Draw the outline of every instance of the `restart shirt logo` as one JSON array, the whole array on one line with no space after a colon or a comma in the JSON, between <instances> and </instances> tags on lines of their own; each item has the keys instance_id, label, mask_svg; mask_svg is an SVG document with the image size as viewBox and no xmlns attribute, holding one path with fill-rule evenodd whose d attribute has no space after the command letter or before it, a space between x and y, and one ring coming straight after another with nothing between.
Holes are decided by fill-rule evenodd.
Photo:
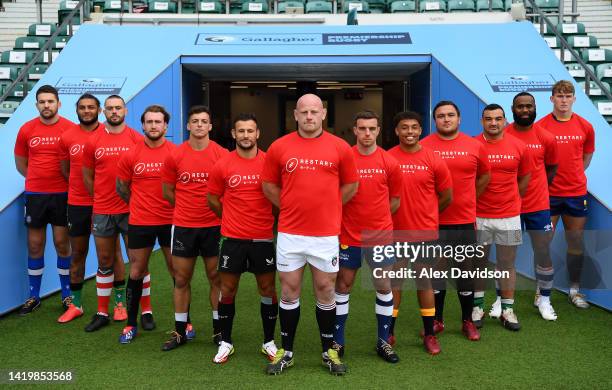
<instances>
[{"instance_id":1,"label":"restart shirt logo","mask_svg":"<svg viewBox=\"0 0 612 390\"><path fill-rule=\"evenodd\" d=\"M125 146L122 146L118 147L100 147L96 149L95 154L95 159L99 159L106 155L107 156L117 156L124 152L126 152L130 150L130 148Z\"/></svg>"},{"instance_id":2,"label":"restart shirt logo","mask_svg":"<svg viewBox=\"0 0 612 390\"><path fill-rule=\"evenodd\" d=\"M179 174L179 182L186 184L190 182L193 183L205 183L208 181L209 173L207 172L183 172Z\"/></svg>"},{"instance_id":3,"label":"restart shirt logo","mask_svg":"<svg viewBox=\"0 0 612 390\"><path fill-rule=\"evenodd\" d=\"M400 168L404 174L412 174L418 171L428 171L429 167L424 165L414 164L400 164Z\"/></svg>"},{"instance_id":4,"label":"restart shirt logo","mask_svg":"<svg viewBox=\"0 0 612 390\"><path fill-rule=\"evenodd\" d=\"M558 144L564 144L577 143L582 144L584 139L584 137L580 135L555 135L556 140Z\"/></svg>"},{"instance_id":5,"label":"restart shirt logo","mask_svg":"<svg viewBox=\"0 0 612 390\"><path fill-rule=\"evenodd\" d=\"M514 160L518 160L517 156L504 154L489 154L488 157L490 163L500 163L504 161Z\"/></svg>"},{"instance_id":6,"label":"restart shirt logo","mask_svg":"<svg viewBox=\"0 0 612 390\"><path fill-rule=\"evenodd\" d=\"M365 168L363 169L358 169L358 174L359 172L360 179L372 179L378 176L382 175L386 176L386 174L387 174L385 169L377 168Z\"/></svg>"},{"instance_id":7,"label":"restart shirt logo","mask_svg":"<svg viewBox=\"0 0 612 390\"><path fill-rule=\"evenodd\" d=\"M285 165L285 169L288 173L292 173L295 169L316 171L318 167L330 168L334 167L334 163L329 161L317 159L313 159L295 158L296 157L288 159Z\"/></svg>"},{"instance_id":8,"label":"restart shirt logo","mask_svg":"<svg viewBox=\"0 0 612 390\"><path fill-rule=\"evenodd\" d=\"M452 150L442 151L434 150L435 155L436 154L443 159L454 159L458 157L465 157L470 155L467 151L450 151Z\"/></svg>"},{"instance_id":9,"label":"restart shirt logo","mask_svg":"<svg viewBox=\"0 0 612 390\"><path fill-rule=\"evenodd\" d=\"M260 185L260 174L256 174L242 175L236 174L231 176L228 180L227 184L229 188L234 188L242 184L243 186L248 185Z\"/></svg>"},{"instance_id":10,"label":"restart shirt logo","mask_svg":"<svg viewBox=\"0 0 612 390\"><path fill-rule=\"evenodd\" d=\"M140 162L135 165L133 171L135 175L141 175L147 173L159 173L163 167L163 163L159 162L150 163L146 163Z\"/></svg>"},{"instance_id":11,"label":"restart shirt logo","mask_svg":"<svg viewBox=\"0 0 612 390\"><path fill-rule=\"evenodd\" d=\"M73 156L79 154L84 148L84 144L74 144L70 147L69 152L71 156Z\"/></svg>"},{"instance_id":12,"label":"restart shirt logo","mask_svg":"<svg viewBox=\"0 0 612 390\"><path fill-rule=\"evenodd\" d=\"M38 146L41 145L45 146L48 145L53 145L60 141L60 137L32 137L29 142L29 146L33 148Z\"/></svg>"}]
</instances>

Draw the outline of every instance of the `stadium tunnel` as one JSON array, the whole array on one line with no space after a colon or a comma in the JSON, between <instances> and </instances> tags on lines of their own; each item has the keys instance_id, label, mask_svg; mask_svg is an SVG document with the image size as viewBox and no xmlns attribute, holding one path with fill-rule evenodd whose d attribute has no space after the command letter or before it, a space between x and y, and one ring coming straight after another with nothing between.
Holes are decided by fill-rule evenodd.
<instances>
[{"instance_id":1,"label":"stadium tunnel","mask_svg":"<svg viewBox=\"0 0 612 390\"><path fill-rule=\"evenodd\" d=\"M550 88L557 79L572 79L530 23L497 24L363 26L163 27L86 25L81 28L36 86L52 84L60 91L61 115L76 122L75 102L82 93L90 92L102 99L111 94L119 94L126 99L128 110L126 121L132 127L140 130L140 113L150 104L163 104L172 115L167 137L178 144L186 138L185 125L187 111L192 104L207 104L211 107L213 123L212 138L229 147L232 116L242 111L253 111L258 117L263 134L261 144L264 149L275 139L294 128L292 113L296 98L304 92L315 92L321 96L329 111L326 128L349 141L353 113L363 109L374 109L381 115L383 131L381 143L386 148L396 144L391 122L394 114L405 108L423 113L425 135L429 134L432 107L439 100L454 100L461 110L461 131L471 135L481 133L480 114L486 103L500 103L509 115L512 98L519 91L528 90L536 96L539 118L550 111ZM30 94L0 132L0 146L4 158L0 160L4 184L0 190L0 224L3 228L0 243L3 253L0 263L0 314L20 305L27 297L27 271L26 230L23 224L23 179L14 168L13 145L20 125L37 115L34 94ZM605 153L612 145L609 126L578 87L575 110L594 124L596 134L596 151L588 174L591 209L588 228L597 233L589 236L590 269L597 271L599 278L589 293L589 301L612 310L612 263L605 261L612 256L610 233L612 226L612 189L607 178L610 156ZM46 296L59 289L55 269L55 254L51 240L47 240L46 264L41 293ZM525 275L534 276L530 246L524 244L517 258L517 268ZM558 264L565 250L563 236L556 234L553 253L557 270L556 281L566 279L565 268ZM85 275L94 275L97 263L92 239ZM538 55L538 61L526 61L531 57Z\"/></svg>"}]
</instances>

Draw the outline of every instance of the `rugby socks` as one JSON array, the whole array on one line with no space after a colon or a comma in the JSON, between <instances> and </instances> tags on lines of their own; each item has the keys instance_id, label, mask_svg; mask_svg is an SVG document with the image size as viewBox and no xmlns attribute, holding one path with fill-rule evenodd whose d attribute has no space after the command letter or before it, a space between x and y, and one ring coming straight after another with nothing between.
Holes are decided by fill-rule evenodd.
<instances>
[{"instance_id":1,"label":"rugby socks","mask_svg":"<svg viewBox=\"0 0 612 390\"><path fill-rule=\"evenodd\" d=\"M143 293L143 279L139 279L135 280L130 277L128 280L126 292L127 310L128 314L127 325L130 326L137 326L137 321L139 305L139 302Z\"/></svg>"},{"instance_id":2,"label":"rugby socks","mask_svg":"<svg viewBox=\"0 0 612 390\"><path fill-rule=\"evenodd\" d=\"M180 335L182 339L185 339L186 335L187 318L188 314L189 313L179 313L175 312L175 328L176 332Z\"/></svg>"},{"instance_id":3,"label":"rugby socks","mask_svg":"<svg viewBox=\"0 0 612 390\"><path fill-rule=\"evenodd\" d=\"M435 307L433 308L421 308L420 313L422 318L424 329L424 336L434 336L434 329Z\"/></svg>"},{"instance_id":4,"label":"rugby socks","mask_svg":"<svg viewBox=\"0 0 612 390\"><path fill-rule=\"evenodd\" d=\"M582 267L584 262L584 253L577 254L573 254L568 251L566 258L569 279L572 284L579 284L581 280Z\"/></svg>"},{"instance_id":5,"label":"rugby socks","mask_svg":"<svg viewBox=\"0 0 612 390\"><path fill-rule=\"evenodd\" d=\"M218 306L218 324L220 329L222 341L232 344L232 340L231 337L234 317L235 315L235 304L234 297L221 297Z\"/></svg>"},{"instance_id":6,"label":"rugby socks","mask_svg":"<svg viewBox=\"0 0 612 390\"><path fill-rule=\"evenodd\" d=\"M397 318L399 313L399 309L393 309L392 316L390 324L389 334L392 335L394 334L394 329Z\"/></svg>"},{"instance_id":7,"label":"rugby socks","mask_svg":"<svg viewBox=\"0 0 612 390\"><path fill-rule=\"evenodd\" d=\"M65 257L57 256L57 268L60 281L61 289L61 294L62 300L71 295L70 288L70 272L71 256Z\"/></svg>"},{"instance_id":8,"label":"rugby socks","mask_svg":"<svg viewBox=\"0 0 612 390\"><path fill-rule=\"evenodd\" d=\"M507 309L513 309L514 298L501 298L501 302L502 312Z\"/></svg>"},{"instance_id":9,"label":"rugby socks","mask_svg":"<svg viewBox=\"0 0 612 390\"><path fill-rule=\"evenodd\" d=\"M279 315L281 335L282 343L282 347L285 351L290 353L289 356L292 356L294 340L300 316L300 302L298 297L296 300L284 300L282 297L279 304Z\"/></svg>"},{"instance_id":10,"label":"rugby socks","mask_svg":"<svg viewBox=\"0 0 612 390\"><path fill-rule=\"evenodd\" d=\"M446 294L446 290L442 290L434 290L435 310L435 320L439 321L440 322L444 322L443 314L444 310L445 298Z\"/></svg>"},{"instance_id":11,"label":"rugby socks","mask_svg":"<svg viewBox=\"0 0 612 390\"><path fill-rule=\"evenodd\" d=\"M30 292L30 296L39 299L40 297L40 291L42 278L44 267L44 255L43 257L37 258L28 257L28 276Z\"/></svg>"},{"instance_id":12,"label":"rugby socks","mask_svg":"<svg viewBox=\"0 0 612 390\"><path fill-rule=\"evenodd\" d=\"M499 297L501 297L501 291L499 279L495 279L496 296ZM499 270L496 266L495 270L497 274L499 271Z\"/></svg>"},{"instance_id":13,"label":"rugby socks","mask_svg":"<svg viewBox=\"0 0 612 390\"><path fill-rule=\"evenodd\" d=\"M264 343L266 343L274 340L274 333L276 325L278 314L278 303L277 296L273 295L272 297L266 297L262 296L260 306L260 313L261 317L264 336Z\"/></svg>"},{"instance_id":14,"label":"rugby socks","mask_svg":"<svg viewBox=\"0 0 612 390\"><path fill-rule=\"evenodd\" d=\"M322 348L322 352L326 352L333 346L333 333L335 325L336 310L336 306L335 302L328 304L321 303L317 301L316 306L316 317L319 328Z\"/></svg>"},{"instance_id":15,"label":"rugby socks","mask_svg":"<svg viewBox=\"0 0 612 390\"><path fill-rule=\"evenodd\" d=\"M382 342L387 342L389 335L390 324L392 319L393 311L393 295L391 292L384 294L376 292L376 298L375 311L377 319L377 323L378 343Z\"/></svg>"},{"instance_id":16,"label":"rugby socks","mask_svg":"<svg viewBox=\"0 0 612 390\"><path fill-rule=\"evenodd\" d=\"M219 314L218 310L214 310L212 311L213 335L215 335L221 333L221 330L219 322Z\"/></svg>"},{"instance_id":17,"label":"rugby socks","mask_svg":"<svg viewBox=\"0 0 612 390\"><path fill-rule=\"evenodd\" d=\"M142 290L142 294L140 298L140 305L142 314L152 314L151 300L150 293L151 278L150 273L146 273L143 280Z\"/></svg>"},{"instance_id":18,"label":"rugby socks","mask_svg":"<svg viewBox=\"0 0 612 390\"><path fill-rule=\"evenodd\" d=\"M473 296L473 306L475 307L479 307L484 310L484 300L485 292L483 291L474 291Z\"/></svg>"},{"instance_id":19,"label":"rugby socks","mask_svg":"<svg viewBox=\"0 0 612 390\"><path fill-rule=\"evenodd\" d=\"M472 291L459 291L457 292L461 308L462 317L462 321L471 321L471 315L474 304L474 296ZM438 308L436 306L436 318L437 316L437 312Z\"/></svg>"},{"instance_id":20,"label":"rugby socks","mask_svg":"<svg viewBox=\"0 0 612 390\"><path fill-rule=\"evenodd\" d=\"M124 306L125 308L125 281L123 280L115 280L113 283L114 297L115 301L115 305L119 305L120 304Z\"/></svg>"},{"instance_id":21,"label":"rugby socks","mask_svg":"<svg viewBox=\"0 0 612 390\"><path fill-rule=\"evenodd\" d=\"M335 323L334 336L334 340L339 344L343 346L345 345L345 339L344 334L345 324L348 317L349 309L349 302L350 294L342 294L337 292L335 293L336 311Z\"/></svg>"},{"instance_id":22,"label":"rugby socks","mask_svg":"<svg viewBox=\"0 0 612 390\"><path fill-rule=\"evenodd\" d=\"M82 308L82 293L83 283L70 283L70 288L72 296L72 304L78 308Z\"/></svg>"},{"instance_id":23,"label":"rugby socks","mask_svg":"<svg viewBox=\"0 0 612 390\"><path fill-rule=\"evenodd\" d=\"M540 300L543 302L550 302L550 298L553 282L554 275L554 271L553 267L546 267L536 266L536 275L537 285L540 295Z\"/></svg>"},{"instance_id":24,"label":"rugby socks","mask_svg":"<svg viewBox=\"0 0 612 390\"><path fill-rule=\"evenodd\" d=\"M113 285L114 278L114 274L112 268L98 268L96 276L97 297L98 305L97 313L103 315L108 316L108 308Z\"/></svg>"}]
</instances>

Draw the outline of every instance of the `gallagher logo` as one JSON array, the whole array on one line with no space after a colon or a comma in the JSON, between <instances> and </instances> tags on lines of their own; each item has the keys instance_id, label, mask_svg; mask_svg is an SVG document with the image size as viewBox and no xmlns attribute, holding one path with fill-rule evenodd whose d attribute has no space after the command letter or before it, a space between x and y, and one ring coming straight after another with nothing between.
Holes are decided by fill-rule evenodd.
<instances>
[{"instance_id":1,"label":"gallagher logo","mask_svg":"<svg viewBox=\"0 0 612 390\"><path fill-rule=\"evenodd\" d=\"M81 150L82 148L80 144L73 144L75 145L71 146L70 151L69 150L70 155L74 155L78 154Z\"/></svg>"},{"instance_id":2,"label":"gallagher logo","mask_svg":"<svg viewBox=\"0 0 612 390\"><path fill-rule=\"evenodd\" d=\"M231 176L228 182L229 187L235 187L239 185L241 181L241 175L236 174L236 175Z\"/></svg>"},{"instance_id":3,"label":"gallagher logo","mask_svg":"<svg viewBox=\"0 0 612 390\"><path fill-rule=\"evenodd\" d=\"M182 183L188 183L190 179L190 175L189 172L184 172L179 175L179 181Z\"/></svg>"},{"instance_id":4,"label":"gallagher logo","mask_svg":"<svg viewBox=\"0 0 612 390\"><path fill-rule=\"evenodd\" d=\"M30 147L34 147L38 146L41 142L41 138L39 137L33 137L30 141L29 143Z\"/></svg>"},{"instance_id":5,"label":"gallagher logo","mask_svg":"<svg viewBox=\"0 0 612 390\"><path fill-rule=\"evenodd\" d=\"M134 170L134 174L138 175L144 172L145 170L145 163L139 163L135 165Z\"/></svg>"},{"instance_id":6,"label":"gallagher logo","mask_svg":"<svg viewBox=\"0 0 612 390\"><path fill-rule=\"evenodd\" d=\"M289 173L293 172L297 167L298 165L298 159L296 158L290 158L286 163L285 170Z\"/></svg>"},{"instance_id":7,"label":"gallagher logo","mask_svg":"<svg viewBox=\"0 0 612 390\"><path fill-rule=\"evenodd\" d=\"M99 159L104 156L105 152L105 149L103 147L99 147L101 148L96 149L95 154L95 158L98 159Z\"/></svg>"},{"instance_id":8,"label":"gallagher logo","mask_svg":"<svg viewBox=\"0 0 612 390\"><path fill-rule=\"evenodd\" d=\"M227 36L210 36L203 39L206 41L216 43L220 43L233 41L235 38Z\"/></svg>"}]
</instances>

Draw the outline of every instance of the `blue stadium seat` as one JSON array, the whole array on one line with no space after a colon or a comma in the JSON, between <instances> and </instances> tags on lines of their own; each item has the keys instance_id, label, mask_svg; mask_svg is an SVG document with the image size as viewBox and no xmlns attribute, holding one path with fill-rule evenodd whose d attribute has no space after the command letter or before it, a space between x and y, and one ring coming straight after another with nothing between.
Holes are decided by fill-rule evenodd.
<instances>
[{"instance_id":1,"label":"blue stadium seat","mask_svg":"<svg viewBox=\"0 0 612 390\"><path fill-rule=\"evenodd\" d=\"M353 0L349 0L351 1L344 1L342 5L342 12L347 13L351 10L355 8L358 13L370 13L369 9L369 5L367 1Z\"/></svg>"},{"instance_id":2,"label":"blue stadium seat","mask_svg":"<svg viewBox=\"0 0 612 390\"><path fill-rule=\"evenodd\" d=\"M447 6L448 12L475 12L475 5L473 0L452 0L448 1Z\"/></svg>"},{"instance_id":3,"label":"blue stadium seat","mask_svg":"<svg viewBox=\"0 0 612 390\"><path fill-rule=\"evenodd\" d=\"M41 24L33 24L29 26L28 31L28 36L51 36L56 31L57 27L55 24L45 23Z\"/></svg>"},{"instance_id":4,"label":"blue stadium seat","mask_svg":"<svg viewBox=\"0 0 612 390\"><path fill-rule=\"evenodd\" d=\"M327 1L308 1L306 4L306 13L327 13L331 14L332 12L332 3Z\"/></svg>"},{"instance_id":5,"label":"blue stadium seat","mask_svg":"<svg viewBox=\"0 0 612 390\"><path fill-rule=\"evenodd\" d=\"M442 0L430 1L432 0L421 0L419 3L419 11L422 12L446 12L447 10L447 6L446 1Z\"/></svg>"},{"instance_id":6,"label":"blue stadium seat","mask_svg":"<svg viewBox=\"0 0 612 390\"><path fill-rule=\"evenodd\" d=\"M389 11L392 13L416 12L416 1L411 1L398 0L391 2L389 6Z\"/></svg>"}]
</instances>

